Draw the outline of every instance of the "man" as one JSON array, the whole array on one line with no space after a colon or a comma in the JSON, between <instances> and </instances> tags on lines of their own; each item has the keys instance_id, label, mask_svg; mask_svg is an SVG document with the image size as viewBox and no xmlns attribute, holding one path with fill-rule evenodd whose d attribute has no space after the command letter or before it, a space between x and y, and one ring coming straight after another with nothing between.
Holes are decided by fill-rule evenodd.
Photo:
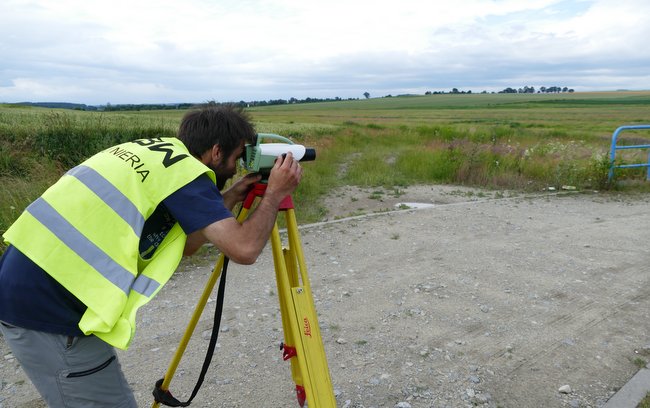
<instances>
[{"instance_id":1,"label":"man","mask_svg":"<svg viewBox=\"0 0 650 408\"><path fill-rule=\"evenodd\" d=\"M294 191L300 181L302 170L291 154L278 158L270 174L265 194L254 212L241 225L231 214L233 206L244 199L252 184L260 180L260 175L250 174L237 181L221 195L225 182L236 174L236 161L242 156L245 143L253 143L255 133L249 119L240 108L226 107L203 107L189 112L183 118L176 138L154 138L128 142L102 151L71 170L29 206L3 236L9 245L0 262L0 330L16 358L50 407L136 407L135 400L117 361L114 347L126 349L134 336L136 311L156 294L174 272L182 256L193 253L208 240L236 263L252 264L261 252L274 225L280 202Z\"/></svg>"}]
</instances>

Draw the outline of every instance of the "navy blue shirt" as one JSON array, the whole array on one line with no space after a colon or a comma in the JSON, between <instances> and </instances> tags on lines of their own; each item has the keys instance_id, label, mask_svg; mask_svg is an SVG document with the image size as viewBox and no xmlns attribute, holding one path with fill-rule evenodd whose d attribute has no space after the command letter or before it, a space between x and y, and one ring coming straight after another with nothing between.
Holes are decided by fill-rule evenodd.
<instances>
[{"instance_id":1,"label":"navy blue shirt","mask_svg":"<svg viewBox=\"0 0 650 408\"><path fill-rule=\"evenodd\" d=\"M9 324L29 329L67 335L78 336L83 334L77 326L87 307L49 275L14 247L10 245L0 259L0 320ZM212 223L233 216L224 205L222 196L215 185L206 175L202 175L166 198L145 222L140 242L140 252L145 258L149 258L177 220L185 233L189 234L203 228Z\"/></svg>"}]
</instances>

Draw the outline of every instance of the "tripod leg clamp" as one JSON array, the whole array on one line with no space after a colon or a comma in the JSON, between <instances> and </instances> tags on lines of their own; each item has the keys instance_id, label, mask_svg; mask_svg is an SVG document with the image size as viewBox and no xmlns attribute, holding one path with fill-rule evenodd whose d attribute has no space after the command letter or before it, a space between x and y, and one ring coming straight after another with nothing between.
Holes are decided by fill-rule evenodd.
<instances>
[{"instance_id":1,"label":"tripod leg clamp","mask_svg":"<svg viewBox=\"0 0 650 408\"><path fill-rule=\"evenodd\" d=\"M281 345L281 349L283 352L283 360L285 361L289 360L289 359L297 356L297 351L295 347L286 345L287 344L282 343Z\"/></svg>"}]
</instances>

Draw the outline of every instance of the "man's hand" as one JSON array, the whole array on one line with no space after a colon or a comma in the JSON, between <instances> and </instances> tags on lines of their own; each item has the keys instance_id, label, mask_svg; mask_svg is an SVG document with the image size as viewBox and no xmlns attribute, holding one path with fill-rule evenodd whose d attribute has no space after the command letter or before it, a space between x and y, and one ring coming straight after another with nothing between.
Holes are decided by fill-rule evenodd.
<instances>
[{"instance_id":1,"label":"man's hand","mask_svg":"<svg viewBox=\"0 0 650 408\"><path fill-rule=\"evenodd\" d=\"M293 159L293 153L289 152L285 155L279 156L276 160L274 165L271 170L265 194L265 196L273 199L277 199L278 203L293 192L297 187L301 179L302 173L302 169L298 161Z\"/></svg>"},{"instance_id":2,"label":"man's hand","mask_svg":"<svg viewBox=\"0 0 650 408\"><path fill-rule=\"evenodd\" d=\"M261 175L258 173L249 173L235 182L224 192L222 194L226 208L231 209L238 203L245 199L253 184L261 180Z\"/></svg>"}]
</instances>

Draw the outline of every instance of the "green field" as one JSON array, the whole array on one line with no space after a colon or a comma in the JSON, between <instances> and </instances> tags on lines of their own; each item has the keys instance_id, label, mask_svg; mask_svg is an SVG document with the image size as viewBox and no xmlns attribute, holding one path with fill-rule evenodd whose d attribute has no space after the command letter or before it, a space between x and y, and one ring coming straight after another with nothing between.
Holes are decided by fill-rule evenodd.
<instances>
[{"instance_id":1,"label":"green field","mask_svg":"<svg viewBox=\"0 0 650 408\"><path fill-rule=\"evenodd\" d=\"M441 183L530 191L569 185L579 189L609 189L646 190L645 169L619 170L615 184L607 183L611 134L621 125L650 124L650 92L597 92L591 93L538 94L452 94L382 98L322 103L267 106L249 109L259 132L278 133L317 149L318 160L307 164L304 180L294 197L301 211L298 215L301 222L316 221L328 214L320 199L335 187L346 185L389 187ZM98 150L123 141L152 136L173 136L184 111L95 112L69 111L0 105L0 232L4 231L27 204L39 195L67 169ZM621 163L647 163L648 151L628 150L616 160ZM622 143L650 143L650 131L625 132Z\"/></svg>"}]
</instances>

